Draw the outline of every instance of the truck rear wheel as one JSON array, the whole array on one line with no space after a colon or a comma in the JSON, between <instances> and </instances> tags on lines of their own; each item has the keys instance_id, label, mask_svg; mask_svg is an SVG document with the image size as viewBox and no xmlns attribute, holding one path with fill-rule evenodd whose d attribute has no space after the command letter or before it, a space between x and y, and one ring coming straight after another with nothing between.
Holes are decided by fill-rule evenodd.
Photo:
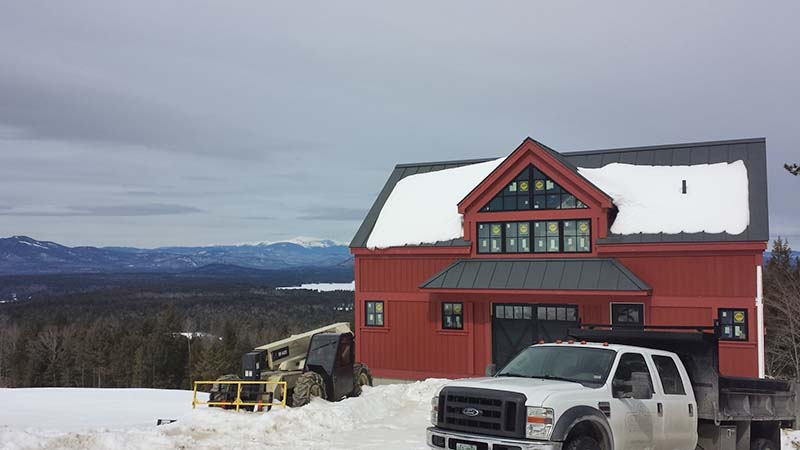
<instances>
[{"instance_id":1,"label":"truck rear wheel","mask_svg":"<svg viewBox=\"0 0 800 450\"><path fill-rule=\"evenodd\" d=\"M772 441L768 439L760 438L753 442L751 446L751 450L780 450Z\"/></svg>"},{"instance_id":2,"label":"truck rear wheel","mask_svg":"<svg viewBox=\"0 0 800 450\"><path fill-rule=\"evenodd\" d=\"M370 371L366 364L360 363L355 363L353 367L353 381L354 385L353 390L351 396L354 397L360 396L362 392L362 386L368 385L372 387L373 381L372 376Z\"/></svg>"},{"instance_id":3,"label":"truck rear wheel","mask_svg":"<svg viewBox=\"0 0 800 450\"><path fill-rule=\"evenodd\" d=\"M292 403L292 407L299 407L307 404L315 397L327 399L327 393L324 379L318 373L311 371L307 371L298 377L297 381L293 390Z\"/></svg>"},{"instance_id":4,"label":"truck rear wheel","mask_svg":"<svg viewBox=\"0 0 800 450\"><path fill-rule=\"evenodd\" d=\"M599 443L594 439L590 437L586 436L577 437L570 441L564 448L564 450L601 450Z\"/></svg>"}]
</instances>

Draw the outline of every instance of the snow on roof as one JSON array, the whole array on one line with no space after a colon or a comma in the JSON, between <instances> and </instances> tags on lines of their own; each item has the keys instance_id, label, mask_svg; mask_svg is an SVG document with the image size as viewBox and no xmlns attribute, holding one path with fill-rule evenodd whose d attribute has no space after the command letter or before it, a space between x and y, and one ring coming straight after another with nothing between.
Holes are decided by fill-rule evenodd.
<instances>
[{"instance_id":1,"label":"snow on roof","mask_svg":"<svg viewBox=\"0 0 800 450\"><path fill-rule=\"evenodd\" d=\"M499 165L506 158L500 158L495 160L454 168L408 176L397 183L383 207L366 244L368 248L384 248L396 246L413 245L463 238L463 217L458 213L457 204L465 197Z\"/></svg>"},{"instance_id":2,"label":"snow on roof","mask_svg":"<svg viewBox=\"0 0 800 450\"><path fill-rule=\"evenodd\" d=\"M748 172L742 160L731 163L723 163L686 166L647 166L613 163L600 168L579 168L579 173L609 195L619 210L617 217L611 227L611 232L616 234L701 232L739 234L745 231L749 224ZM682 181L686 180L686 194L682 193Z\"/></svg>"}]
</instances>

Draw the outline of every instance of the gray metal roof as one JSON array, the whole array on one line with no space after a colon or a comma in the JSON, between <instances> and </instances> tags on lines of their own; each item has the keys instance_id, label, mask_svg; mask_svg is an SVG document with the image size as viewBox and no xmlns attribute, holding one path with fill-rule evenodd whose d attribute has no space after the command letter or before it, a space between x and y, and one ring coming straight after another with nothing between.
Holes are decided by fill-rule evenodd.
<instances>
[{"instance_id":1,"label":"gray metal roof","mask_svg":"<svg viewBox=\"0 0 800 450\"><path fill-rule=\"evenodd\" d=\"M366 216L350 244L350 247L365 247L368 239L374 227L382 208L395 186L401 179L415 174L431 172L489 161L497 158L487 158L483 159L478 159L423 163L415 164L397 164ZM429 244L426 246L469 246L471 242L461 239L438 242L434 244Z\"/></svg>"},{"instance_id":2,"label":"gray metal roof","mask_svg":"<svg viewBox=\"0 0 800 450\"><path fill-rule=\"evenodd\" d=\"M599 240L598 243L638 243L667 242L728 241L769 241L767 174L766 176L766 138L746 139L613 149L564 153L562 155L576 166L588 168L598 168L614 162L638 165L668 166L709 164L742 160L747 168L748 180L750 221L748 228L740 235L731 235L727 233L710 233L644 234L620 235L610 234L608 238Z\"/></svg>"},{"instance_id":3,"label":"gray metal roof","mask_svg":"<svg viewBox=\"0 0 800 450\"><path fill-rule=\"evenodd\" d=\"M652 165L661 166L705 164L743 160L748 172L750 221L747 229L737 236L724 233L699 233L610 235L598 243L628 243L722 241L769 241L766 165L766 138L745 139L597 150L560 153L540 143L542 147L576 173L578 167L595 168L616 162L638 165ZM384 186L353 239L349 247L364 247L384 204L398 181L413 174L435 171L489 161L497 158L478 159L397 165ZM471 243L461 239L428 245L439 246L466 246Z\"/></svg>"},{"instance_id":4,"label":"gray metal roof","mask_svg":"<svg viewBox=\"0 0 800 450\"><path fill-rule=\"evenodd\" d=\"M530 259L463 259L455 262L422 284L419 288L428 289L494 289L541 290L596 290L619 291L649 291L650 287L614 258L532 258Z\"/></svg>"}]
</instances>

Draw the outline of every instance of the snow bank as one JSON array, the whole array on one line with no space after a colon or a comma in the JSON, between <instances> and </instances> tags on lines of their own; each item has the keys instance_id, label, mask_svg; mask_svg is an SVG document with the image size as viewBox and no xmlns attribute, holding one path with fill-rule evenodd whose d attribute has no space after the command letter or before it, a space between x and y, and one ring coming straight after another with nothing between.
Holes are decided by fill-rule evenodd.
<instances>
[{"instance_id":1,"label":"snow bank","mask_svg":"<svg viewBox=\"0 0 800 450\"><path fill-rule=\"evenodd\" d=\"M156 427L154 421L145 426L117 429L96 429L92 431L74 432L53 431L77 417L87 417L86 421L105 416L110 420L129 421L136 411L146 411L149 407L147 399L141 399L139 390L132 390L125 400L108 398L98 390L76 390L88 392L68 407L54 409L51 396L36 389L14 394L17 404L32 403L37 405L36 413L12 426L5 425L17 411L5 407L0 414L0 450L52 449L148 449L209 449L232 448L242 449L333 450L358 449L406 450L425 449L425 430L429 421L430 398L448 380L428 380L410 384L366 388L362 396L333 403L317 400L301 408L290 408L263 413L234 412L202 407L192 411L189 398L173 403L184 415L173 414L179 421L173 424ZM9 393L0 391L0 404L9 404L4 401ZM153 411L150 416L154 418L158 415Z\"/></svg>"},{"instance_id":2,"label":"snow bank","mask_svg":"<svg viewBox=\"0 0 800 450\"><path fill-rule=\"evenodd\" d=\"M613 163L600 168L579 168L579 173L589 180L611 197L619 211L610 231L615 234L701 232L715 233L726 232L733 235L743 233L749 224L748 176L746 167L741 160L731 163L725 163L684 166L641 166L617 163ZM682 193L682 180L686 180L687 194Z\"/></svg>"},{"instance_id":3,"label":"snow bank","mask_svg":"<svg viewBox=\"0 0 800 450\"><path fill-rule=\"evenodd\" d=\"M276 289L289 290L304 289L315 290L319 292L338 291L355 291L355 281L348 283L311 283L303 284L299 286L283 287L279 287Z\"/></svg>"},{"instance_id":4,"label":"snow bank","mask_svg":"<svg viewBox=\"0 0 800 450\"><path fill-rule=\"evenodd\" d=\"M367 242L367 248L384 248L396 246L411 245L456 239L463 237L462 218L457 209L457 204L495 169L505 158L461 167L414 175L404 178L397 183L383 207Z\"/></svg>"},{"instance_id":5,"label":"snow bank","mask_svg":"<svg viewBox=\"0 0 800 450\"><path fill-rule=\"evenodd\" d=\"M797 450L800 446L800 431L787 430L783 430L781 440L781 450Z\"/></svg>"}]
</instances>

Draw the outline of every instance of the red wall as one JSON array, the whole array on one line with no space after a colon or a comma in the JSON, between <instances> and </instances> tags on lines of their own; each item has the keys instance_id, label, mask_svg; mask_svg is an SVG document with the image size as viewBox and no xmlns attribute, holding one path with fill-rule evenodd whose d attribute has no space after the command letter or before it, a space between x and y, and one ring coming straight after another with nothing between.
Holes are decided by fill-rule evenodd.
<instances>
[{"instance_id":1,"label":"red wall","mask_svg":"<svg viewBox=\"0 0 800 450\"><path fill-rule=\"evenodd\" d=\"M356 254L356 326L358 359L369 365L376 376L394 378L455 377L482 375L491 358L491 302L570 303L579 305L580 318L587 323L609 323L611 302L644 303L646 324L712 324L719 307L749 308L749 341L745 343L721 343L720 371L729 375L757 376L756 317L754 302L756 291L756 261L760 261L761 253L750 250L722 252L711 248L704 253L701 246L690 253L667 251L620 252L618 246L600 247L597 255L615 257L652 288L652 294L642 297L585 295L576 292L545 296L534 293L452 293L422 292L418 286L454 261L469 256L465 254L424 253L420 250L398 254ZM465 330L441 330L441 301L464 301ZM364 327L364 300L384 300L386 327Z\"/></svg>"}]
</instances>

